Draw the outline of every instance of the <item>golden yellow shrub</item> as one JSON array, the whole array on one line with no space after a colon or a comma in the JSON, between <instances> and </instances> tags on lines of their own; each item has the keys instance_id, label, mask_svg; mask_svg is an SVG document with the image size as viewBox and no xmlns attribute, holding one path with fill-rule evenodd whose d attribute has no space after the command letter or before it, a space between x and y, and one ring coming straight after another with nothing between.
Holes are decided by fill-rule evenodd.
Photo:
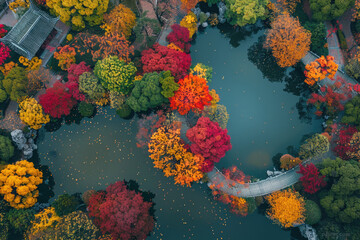
<instances>
[{"instance_id":1,"label":"golden yellow shrub","mask_svg":"<svg viewBox=\"0 0 360 240\"><path fill-rule=\"evenodd\" d=\"M19 112L19 116L22 122L27 125L36 130L40 129L42 126L42 124L47 124L50 120L49 115L45 114L44 114L42 106L33 98L25 98L19 105L20 110Z\"/></svg>"},{"instance_id":2,"label":"golden yellow shrub","mask_svg":"<svg viewBox=\"0 0 360 240\"><path fill-rule=\"evenodd\" d=\"M7 165L0 173L0 192L3 196L5 201L9 202L11 207L18 209L32 207L37 201L38 194L37 186L43 182L42 177L43 176L42 172L35 168L33 163L23 160L15 163Z\"/></svg>"}]
</instances>

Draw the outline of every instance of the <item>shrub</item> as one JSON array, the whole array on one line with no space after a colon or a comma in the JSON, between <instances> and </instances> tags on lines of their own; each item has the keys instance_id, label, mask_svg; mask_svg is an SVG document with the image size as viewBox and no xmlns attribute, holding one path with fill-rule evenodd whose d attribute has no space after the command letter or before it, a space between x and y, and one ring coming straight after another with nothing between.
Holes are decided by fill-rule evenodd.
<instances>
[{"instance_id":1,"label":"shrub","mask_svg":"<svg viewBox=\"0 0 360 240\"><path fill-rule=\"evenodd\" d=\"M311 200L305 200L305 223L311 225L313 225L317 223L321 220L322 214L321 215L321 210L317 203Z\"/></svg>"},{"instance_id":2,"label":"shrub","mask_svg":"<svg viewBox=\"0 0 360 240\"><path fill-rule=\"evenodd\" d=\"M84 117L89 117L93 115L95 107L90 103L84 102L80 102L80 104L78 106L79 113Z\"/></svg>"},{"instance_id":3,"label":"shrub","mask_svg":"<svg viewBox=\"0 0 360 240\"><path fill-rule=\"evenodd\" d=\"M34 218L35 211L31 209L13 209L7 214L7 218L11 227L17 232L21 233L27 230L27 229L31 224L31 222Z\"/></svg>"},{"instance_id":4,"label":"shrub","mask_svg":"<svg viewBox=\"0 0 360 240\"><path fill-rule=\"evenodd\" d=\"M58 199L53 202L52 205L55 209L56 214L60 217L68 214L76 210L76 208L79 204L79 200L73 195L65 194L58 196Z\"/></svg>"},{"instance_id":5,"label":"shrub","mask_svg":"<svg viewBox=\"0 0 360 240\"><path fill-rule=\"evenodd\" d=\"M306 159L318 156L319 155L328 151L329 149L329 139L324 136L320 134L315 134L310 138L306 139L305 143L300 146L299 155L300 159Z\"/></svg>"},{"instance_id":6,"label":"shrub","mask_svg":"<svg viewBox=\"0 0 360 240\"><path fill-rule=\"evenodd\" d=\"M0 160L6 162L10 160L10 159L14 154L14 147L10 138L0 135Z\"/></svg>"},{"instance_id":7,"label":"shrub","mask_svg":"<svg viewBox=\"0 0 360 240\"><path fill-rule=\"evenodd\" d=\"M125 119L129 119L132 118L134 112L133 111L129 106L130 105L124 104L123 103L122 107L116 110L116 114L118 114L121 118Z\"/></svg>"},{"instance_id":8,"label":"shrub","mask_svg":"<svg viewBox=\"0 0 360 240\"><path fill-rule=\"evenodd\" d=\"M343 32L341 30L337 30L337 35L339 39L340 44L340 48L343 50L347 50L348 48L347 44L346 39Z\"/></svg>"},{"instance_id":9,"label":"shrub","mask_svg":"<svg viewBox=\"0 0 360 240\"><path fill-rule=\"evenodd\" d=\"M21 98L25 96L27 96L27 90L28 80L26 74L27 76L25 69L21 67L13 67L3 80L3 86L6 92L10 97L11 100L16 101Z\"/></svg>"}]
</instances>

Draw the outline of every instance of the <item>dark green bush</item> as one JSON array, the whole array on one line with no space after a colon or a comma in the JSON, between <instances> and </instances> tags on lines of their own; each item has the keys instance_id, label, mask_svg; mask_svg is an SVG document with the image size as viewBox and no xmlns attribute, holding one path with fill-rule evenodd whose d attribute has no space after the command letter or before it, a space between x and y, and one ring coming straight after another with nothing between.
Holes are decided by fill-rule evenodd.
<instances>
[{"instance_id":1,"label":"dark green bush","mask_svg":"<svg viewBox=\"0 0 360 240\"><path fill-rule=\"evenodd\" d=\"M306 218L305 223L306 223L310 225L313 225L317 223L321 220L322 214L321 215L321 210L317 203L311 200L306 200L305 203L305 210L306 208L305 215Z\"/></svg>"},{"instance_id":2,"label":"dark green bush","mask_svg":"<svg viewBox=\"0 0 360 240\"><path fill-rule=\"evenodd\" d=\"M13 158L14 152L14 147L10 138L0 135L0 161L8 162L8 161L12 156Z\"/></svg>"},{"instance_id":3,"label":"dark green bush","mask_svg":"<svg viewBox=\"0 0 360 240\"><path fill-rule=\"evenodd\" d=\"M339 38L340 48L343 50L347 50L348 48L347 44L346 39L343 32L340 30L338 30L337 32L338 40Z\"/></svg>"},{"instance_id":4,"label":"dark green bush","mask_svg":"<svg viewBox=\"0 0 360 240\"><path fill-rule=\"evenodd\" d=\"M75 211L77 206L81 203L80 202L78 198L73 195L65 194L58 196L58 199L53 202L52 205L55 209L56 214L61 217Z\"/></svg>"},{"instance_id":5,"label":"dark green bush","mask_svg":"<svg viewBox=\"0 0 360 240\"><path fill-rule=\"evenodd\" d=\"M327 42L325 38L326 36L326 32L324 23L320 22L321 23L310 22L306 22L303 27L311 32L311 50L320 56L324 55L324 56L328 55L328 48L324 47Z\"/></svg>"},{"instance_id":6,"label":"dark green bush","mask_svg":"<svg viewBox=\"0 0 360 240\"><path fill-rule=\"evenodd\" d=\"M95 107L92 104L88 103L87 103L83 101L84 102L80 102L78 106L79 113L84 117L89 117L93 115Z\"/></svg>"},{"instance_id":7,"label":"dark green bush","mask_svg":"<svg viewBox=\"0 0 360 240\"><path fill-rule=\"evenodd\" d=\"M355 24L355 28L356 32L360 33L360 20L357 20Z\"/></svg>"},{"instance_id":8,"label":"dark green bush","mask_svg":"<svg viewBox=\"0 0 360 240\"><path fill-rule=\"evenodd\" d=\"M27 229L31 224L31 222L34 218L35 211L30 209L11 209L7 215L7 218L11 227L17 232L22 233L20 232L25 232Z\"/></svg>"},{"instance_id":9,"label":"dark green bush","mask_svg":"<svg viewBox=\"0 0 360 240\"><path fill-rule=\"evenodd\" d=\"M122 118L125 119L130 119L132 118L134 113L132 109L126 104L123 104L123 106L115 112Z\"/></svg>"}]
</instances>

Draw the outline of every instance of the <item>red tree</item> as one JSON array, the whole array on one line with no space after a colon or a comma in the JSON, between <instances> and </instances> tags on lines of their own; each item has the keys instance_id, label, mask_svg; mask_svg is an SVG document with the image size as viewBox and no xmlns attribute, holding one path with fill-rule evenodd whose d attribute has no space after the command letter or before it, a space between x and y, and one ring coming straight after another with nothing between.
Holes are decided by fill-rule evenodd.
<instances>
[{"instance_id":1,"label":"red tree","mask_svg":"<svg viewBox=\"0 0 360 240\"><path fill-rule=\"evenodd\" d=\"M64 83L57 81L53 86L52 88L48 88L45 93L39 96L39 103L42 105L44 112L55 118L61 118L64 114L65 116L71 113L69 112L72 108L76 103L76 102L72 97L72 95L68 90Z\"/></svg>"},{"instance_id":2,"label":"red tree","mask_svg":"<svg viewBox=\"0 0 360 240\"><path fill-rule=\"evenodd\" d=\"M210 172L214 166L214 162L219 162L222 157L224 157L226 152L232 148L230 141L230 137L227 133L227 129L220 128L217 122L212 122L209 118L205 117L199 118L197 123L194 127L189 129L186 133L187 138L191 141L190 149L192 153L202 155L206 161L202 167L202 172Z\"/></svg>"},{"instance_id":3,"label":"red tree","mask_svg":"<svg viewBox=\"0 0 360 240\"><path fill-rule=\"evenodd\" d=\"M68 71L68 81L65 85L68 89L69 93L71 93L73 98L80 101L84 101L85 99L85 95L79 92L79 78L82 73L91 71L91 67L87 66L85 62L81 62L78 64L72 64L67 71Z\"/></svg>"},{"instance_id":4,"label":"red tree","mask_svg":"<svg viewBox=\"0 0 360 240\"><path fill-rule=\"evenodd\" d=\"M10 50L4 43L0 42L0 64L1 66L10 55Z\"/></svg>"},{"instance_id":5,"label":"red tree","mask_svg":"<svg viewBox=\"0 0 360 240\"><path fill-rule=\"evenodd\" d=\"M187 114L191 110L196 111L203 110L205 105L211 105L212 98L209 92L207 83L205 79L198 76L191 74L178 81L179 87L175 92L173 97L169 98L170 106L174 111L176 108L181 115Z\"/></svg>"},{"instance_id":6,"label":"red tree","mask_svg":"<svg viewBox=\"0 0 360 240\"><path fill-rule=\"evenodd\" d=\"M191 43L190 45L189 30L185 27L183 27L178 24L174 24L170 27L172 28L172 32L171 32L167 35L166 39L169 43L173 43L174 44L178 47L182 49L182 50L187 53L190 51Z\"/></svg>"},{"instance_id":7,"label":"red tree","mask_svg":"<svg viewBox=\"0 0 360 240\"><path fill-rule=\"evenodd\" d=\"M2 24L0 24L0 38L4 37L5 35L8 31L3 27L6 27Z\"/></svg>"},{"instance_id":8,"label":"red tree","mask_svg":"<svg viewBox=\"0 0 360 240\"><path fill-rule=\"evenodd\" d=\"M143 69L144 73L152 72L156 71L157 72L165 71L169 70L176 79L180 79L186 76L189 70L191 63L191 56L183 52L177 51L158 44L154 44L152 48L143 51L142 54L141 61L143 65Z\"/></svg>"},{"instance_id":9,"label":"red tree","mask_svg":"<svg viewBox=\"0 0 360 240\"><path fill-rule=\"evenodd\" d=\"M312 163L309 164L305 166L304 167L301 163L300 166L300 170L296 172L299 173L303 175L300 179L304 188L304 191L308 193L313 194L317 192L320 188L325 186L326 182L323 180L325 176L319 176L319 172L316 166Z\"/></svg>"},{"instance_id":10,"label":"red tree","mask_svg":"<svg viewBox=\"0 0 360 240\"><path fill-rule=\"evenodd\" d=\"M110 233L113 239L131 240L132 239L145 239L148 234L154 229L154 218L150 214L150 210L153 204L152 202L145 202L140 193L137 193L133 190L128 190L127 187L123 181L119 181L106 187L106 192L99 192L92 195L89 201L89 216L94 218L94 223L100 228L103 233Z\"/></svg>"},{"instance_id":11,"label":"red tree","mask_svg":"<svg viewBox=\"0 0 360 240\"><path fill-rule=\"evenodd\" d=\"M357 129L354 127L351 126L347 127L343 127L341 130L340 128L338 140L336 142L336 146L334 147L334 151L338 157L339 157L344 160L348 160L349 159L348 152L351 151L350 141L353 135L353 134L357 132Z\"/></svg>"}]
</instances>

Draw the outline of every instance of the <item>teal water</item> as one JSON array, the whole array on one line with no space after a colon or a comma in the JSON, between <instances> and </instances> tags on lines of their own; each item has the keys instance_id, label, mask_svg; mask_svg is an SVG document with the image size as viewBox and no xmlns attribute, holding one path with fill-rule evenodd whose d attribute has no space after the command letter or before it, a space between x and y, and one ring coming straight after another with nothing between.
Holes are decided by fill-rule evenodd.
<instances>
[{"instance_id":1,"label":"teal water","mask_svg":"<svg viewBox=\"0 0 360 240\"><path fill-rule=\"evenodd\" d=\"M135 119L128 121L120 119L112 109L104 108L94 118L82 120L80 124L65 125L55 132L45 132L38 144L41 163L50 167L56 182L54 189L55 194L82 192L88 189L103 189L109 184L122 179L135 179L139 184L141 189L155 193L156 228L149 239L177 240L182 239L232 239L260 240L267 239L290 239L290 232L283 230L262 215L255 213L244 218L232 215L224 205L214 201L206 185L194 184L192 188L181 187L173 184L173 179L164 177L162 173L154 168L145 150L137 148L135 144L135 137L137 130L137 123ZM193 63L200 62L211 65L214 69L213 80L209 88L215 88L221 99L220 103L227 106L230 117L228 128L232 141L233 148L217 166L228 167L235 164L246 173L260 178L265 177L265 170L272 168L271 156L279 152L284 152L286 147L290 145L297 146L303 135L320 130L320 122L305 123L299 120L296 104L299 97L283 91L284 83L278 82L271 82L263 78L261 71L248 60L247 51L263 32L253 34L242 40L235 49L229 44L229 40L216 29L209 29L204 33L198 34L196 41L192 48Z\"/></svg>"}]
</instances>

